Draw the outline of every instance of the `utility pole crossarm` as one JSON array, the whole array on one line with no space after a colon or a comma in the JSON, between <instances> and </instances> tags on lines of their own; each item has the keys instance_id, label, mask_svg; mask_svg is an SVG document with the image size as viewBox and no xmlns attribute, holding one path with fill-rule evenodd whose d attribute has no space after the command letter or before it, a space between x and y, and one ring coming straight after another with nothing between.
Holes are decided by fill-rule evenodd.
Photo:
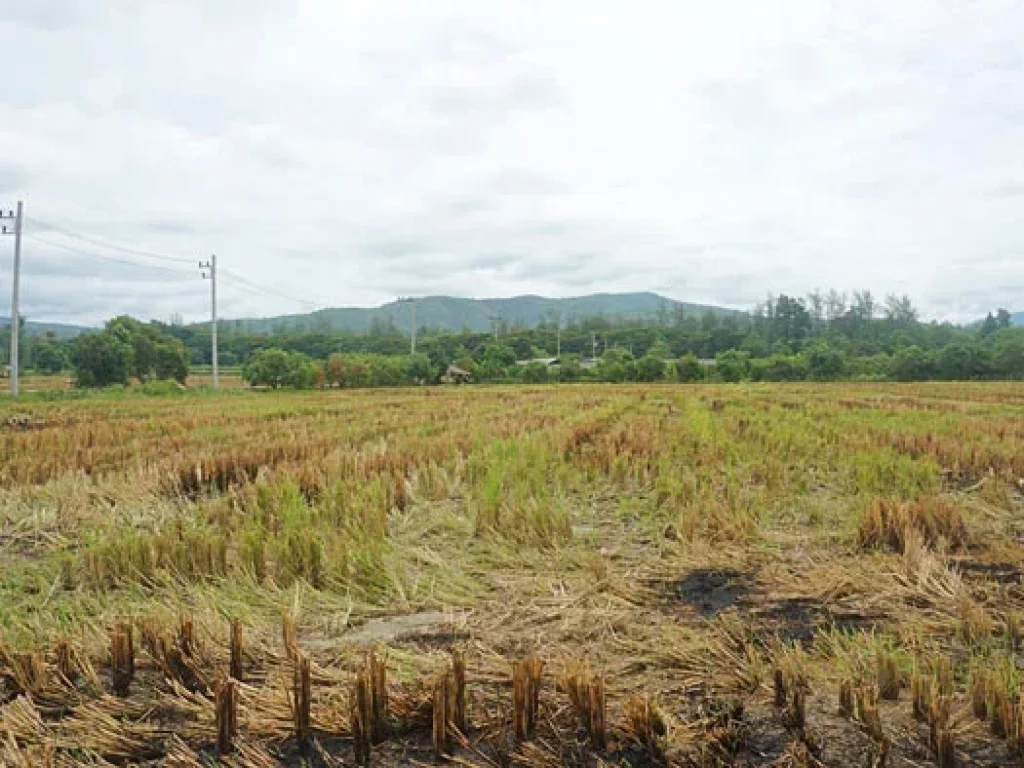
<instances>
[{"instance_id":1,"label":"utility pole crossarm","mask_svg":"<svg viewBox=\"0 0 1024 768\"><path fill-rule=\"evenodd\" d=\"M12 298L10 324L11 332L10 347L11 351L10 370L11 374L10 387L12 397L17 397L19 393L19 339L21 327L19 302L20 298L20 275L21 245L24 215L23 201L18 201L16 211L0 212L0 234L5 235L10 234L14 236L14 256ZM9 230L9 225L2 222L13 220L13 229Z\"/></svg>"}]
</instances>

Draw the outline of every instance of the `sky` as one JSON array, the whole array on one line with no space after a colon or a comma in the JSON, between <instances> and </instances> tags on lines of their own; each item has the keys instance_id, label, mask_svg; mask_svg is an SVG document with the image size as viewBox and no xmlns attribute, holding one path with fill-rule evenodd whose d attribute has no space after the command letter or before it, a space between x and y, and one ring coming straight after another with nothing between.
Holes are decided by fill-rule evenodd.
<instances>
[{"instance_id":1,"label":"sky","mask_svg":"<svg viewBox=\"0 0 1024 768\"><path fill-rule=\"evenodd\" d=\"M94 324L121 312L144 318L200 320L209 312L209 284L202 281L196 263L217 253L222 317L301 313L320 306L373 306L401 296L570 296L602 291L653 291L677 299L747 309L770 294L803 295L816 288L911 294L925 318L971 320L1001 306L1024 310L1024 4L1014 0L773 0L516 0L30 0L0 0L0 208L26 200L21 312L30 319ZM0 238L0 314L6 315L11 276L11 238Z\"/></svg>"}]
</instances>

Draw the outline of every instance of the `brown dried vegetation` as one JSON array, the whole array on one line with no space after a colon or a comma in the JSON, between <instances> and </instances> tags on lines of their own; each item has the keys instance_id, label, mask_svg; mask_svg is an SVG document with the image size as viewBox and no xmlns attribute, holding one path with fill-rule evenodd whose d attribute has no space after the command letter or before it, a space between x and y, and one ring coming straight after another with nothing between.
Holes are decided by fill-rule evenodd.
<instances>
[{"instance_id":1,"label":"brown dried vegetation","mask_svg":"<svg viewBox=\"0 0 1024 768\"><path fill-rule=\"evenodd\" d=\"M214 757L239 768L292 764L410 764L437 758L468 765L880 765L921 761L1008 764L1024 749L1019 667L1024 606L1020 480L1024 475L1024 430L1015 425L1024 398L1017 385L610 387L432 390L40 402L22 403L32 428L0 430L0 606L0 765L204 765ZM544 685L544 666L565 671L556 685Z\"/></svg>"}]
</instances>

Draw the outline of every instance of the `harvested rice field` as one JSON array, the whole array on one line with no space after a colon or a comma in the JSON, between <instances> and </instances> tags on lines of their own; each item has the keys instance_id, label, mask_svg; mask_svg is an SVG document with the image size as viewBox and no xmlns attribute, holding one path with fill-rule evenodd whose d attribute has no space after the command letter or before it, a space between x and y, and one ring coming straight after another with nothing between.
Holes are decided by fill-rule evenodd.
<instances>
[{"instance_id":1,"label":"harvested rice field","mask_svg":"<svg viewBox=\"0 0 1024 768\"><path fill-rule=\"evenodd\" d=\"M1014 764L1024 752L1024 545L1024 384L581 386L96 397L0 403L0 766L308 766L450 764L466 766L953 766Z\"/></svg>"}]
</instances>

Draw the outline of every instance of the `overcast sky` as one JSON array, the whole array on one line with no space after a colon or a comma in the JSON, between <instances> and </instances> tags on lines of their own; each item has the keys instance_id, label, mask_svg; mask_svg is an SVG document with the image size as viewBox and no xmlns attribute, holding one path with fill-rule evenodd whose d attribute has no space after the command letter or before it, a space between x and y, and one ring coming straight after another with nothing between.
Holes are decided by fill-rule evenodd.
<instances>
[{"instance_id":1,"label":"overcast sky","mask_svg":"<svg viewBox=\"0 0 1024 768\"><path fill-rule=\"evenodd\" d=\"M968 320L999 306L1024 310L1024 5L1016 0L731 1L727 0L468 0L464 3L414 0L0 0L0 206L25 198L29 217L24 249L23 312L32 319L97 322L116 313L196 319L208 311L208 288L190 263L164 262L104 247L99 241L188 260L217 253L224 268L276 293L262 295L222 275L222 316L300 312L316 306L375 305L401 295L505 296L523 293L563 296L602 291L651 290L679 299L747 308L771 292L802 295L815 287L911 293L926 316ZM0 315L7 315L12 239L0 239ZM40 222L92 239L72 238Z\"/></svg>"}]
</instances>

